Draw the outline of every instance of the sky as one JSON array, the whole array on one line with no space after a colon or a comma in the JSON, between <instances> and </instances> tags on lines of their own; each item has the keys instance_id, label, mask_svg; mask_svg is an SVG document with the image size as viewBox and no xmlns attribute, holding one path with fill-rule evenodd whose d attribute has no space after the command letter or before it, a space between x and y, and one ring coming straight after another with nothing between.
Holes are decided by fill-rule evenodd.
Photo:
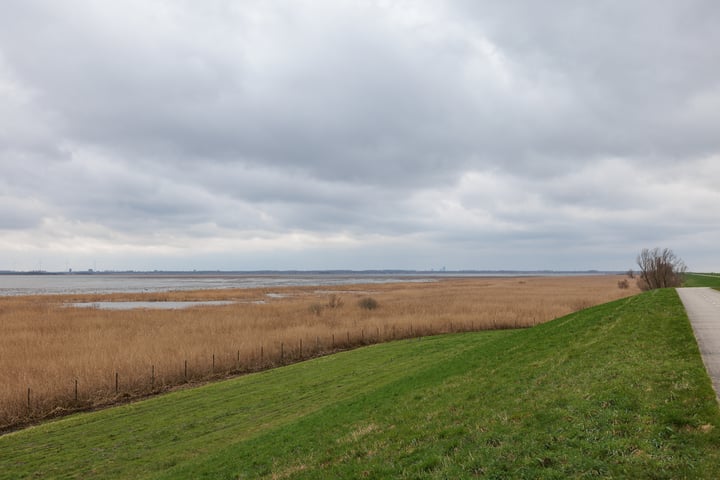
<instances>
[{"instance_id":1,"label":"sky","mask_svg":"<svg viewBox=\"0 0 720 480\"><path fill-rule=\"evenodd\" d=\"M120 3L91 0L3 0L0 21L0 270L163 270L470 269L627 270L642 248L669 247L694 271L720 271L720 5L714 0L553 1L515 0L392 1L388 0L128 0Z\"/></svg>"}]
</instances>

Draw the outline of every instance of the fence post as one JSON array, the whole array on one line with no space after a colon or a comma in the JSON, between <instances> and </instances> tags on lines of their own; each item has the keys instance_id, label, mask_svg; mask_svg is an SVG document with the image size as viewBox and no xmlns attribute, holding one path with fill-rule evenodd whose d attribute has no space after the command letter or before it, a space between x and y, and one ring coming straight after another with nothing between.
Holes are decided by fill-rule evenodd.
<instances>
[{"instance_id":1,"label":"fence post","mask_svg":"<svg viewBox=\"0 0 720 480\"><path fill-rule=\"evenodd\" d=\"M117 371L115 373L115 393L118 394L119 392L119 375Z\"/></svg>"},{"instance_id":2,"label":"fence post","mask_svg":"<svg viewBox=\"0 0 720 480\"><path fill-rule=\"evenodd\" d=\"M212 369L211 373L214 373L215 369L215 355L213 352L212 357Z\"/></svg>"},{"instance_id":3,"label":"fence post","mask_svg":"<svg viewBox=\"0 0 720 480\"><path fill-rule=\"evenodd\" d=\"M284 343L281 342L281 351L280 358L281 364L284 360Z\"/></svg>"},{"instance_id":4,"label":"fence post","mask_svg":"<svg viewBox=\"0 0 720 480\"><path fill-rule=\"evenodd\" d=\"M260 366L261 368L263 364L264 348L261 344L260 357Z\"/></svg>"},{"instance_id":5,"label":"fence post","mask_svg":"<svg viewBox=\"0 0 720 480\"><path fill-rule=\"evenodd\" d=\"M184 364L184 377L186 383L187 381L187 359L185 359Z\"/></svg>"},{"instance_id":6,"label":"fence post","mask_svg":"<svg viewBox=\"0 0 720 480\"><path fill-rule=\"evenodd\" d=\"M238 348L237 353L237 368L239 371L240 367L240 351Z\"/></svg>"},{"instance_id":7,"label":"fence post","mask_svg":"<svg viewBox=\"0 0 720 480\"><path fill-rule=\"evenodd\" d=\"M154 385L155 373L154 365L152 365L151 368L151 389L154 389Z\"/></svg>"},{"instance_id":8,"label":"fence post","mask_svg":"<svg viewBox=\"0 0 720 480\"><path fill-rule=\"evenodd\" d=\"M333 332L332 337L332 348L334 351L335 345L335 335Z\"/></svg>"},{"instance_id":9,"label":"fence post","mask_svg":"<svg viewBox=\"0 0 720 480\"><path fill-rule=\"evenodd\" d=\"M301 337L299 344L299 351L300 349L299 355L302 360L303 352L303 344L302 339Z\"/></svg>"},{"instance_id":10,"label":"fence post","mask_svg":"<svg viewBox=\"0 0 720 480\"><path fill-rule=\"evenodd\" d=\"M75 402L79 401L78 400L78 381L79 380L75 379L74 384L74 394Z\"/></svg>"},{"instance_id":11,"label":"fence post","mask_svg":"<svg viewBox=\"0 0 720 480\"><path fill-rule=\"evenodd\" d=\"M31 390L29 386L27 389L27 406L29 412L31 409Z\"/></svg>"}]
</instances>

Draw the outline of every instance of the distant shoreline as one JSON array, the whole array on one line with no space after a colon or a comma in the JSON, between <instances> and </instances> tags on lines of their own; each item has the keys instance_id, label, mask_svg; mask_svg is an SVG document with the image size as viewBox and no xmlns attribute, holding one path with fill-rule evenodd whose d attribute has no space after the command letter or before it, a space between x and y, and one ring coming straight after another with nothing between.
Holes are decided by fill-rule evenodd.
<instances>
[{"instance_id":1,"label":"distant shoreline","mask_svg":"<svg viewBox=\"0 0 720 480\"><path fill-rule=\"evenodd\" d=\"M221 276L231 275L236 276L259 275L287 276L304 275L416 275L424 276L429 275L448 276L467 275L480 276L484 275L495 276L540 275L608 275L625 273L624 271L606 270L404 270L388 269L386 270L236 270L156 270L140 271L133 270L121 271L111 270L95 271L91 270L75 271L22 271L0 270L0 275L66 275L70 276L79 275L184 275Z\"/></svg>"},{"instance_id":2,"label":"distant shoreline","mask_svg":"<svg viewBox=\"0 0 720 480\"><path fill-rule=\"evenodd\" d=\"M199 290L265 288L303 286L322 286L411 282L430 282L456 278L481 278L560 277L613 275L619 272L579 271L511 271L507 270L485 271L447 271L369 270L363 271L336 270L332 271L247 271L243 272L173 271L127 272L0 272L0 297L24 295L82 294L127 293Z\"/></svg>"}]
</instances>

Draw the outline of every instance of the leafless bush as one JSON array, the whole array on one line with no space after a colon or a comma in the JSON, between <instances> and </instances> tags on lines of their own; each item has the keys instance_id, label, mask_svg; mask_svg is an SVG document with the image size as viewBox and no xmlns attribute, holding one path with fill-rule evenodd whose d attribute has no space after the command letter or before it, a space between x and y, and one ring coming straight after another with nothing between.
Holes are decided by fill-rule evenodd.
<instances>
[{"instance_id":1,"label":"leafless bush","mask_svg":"<svg viewBox=\"0 0 720 480\"><path fill-rule=\"evenodd\" d=\"M319 303L312 303L309 308L310 312L318 316L322 313L323 306Z\"/></svg>"},{"instance_id":2,"label":"leafless bush","mask_svg":"<svg viewBox=\"0 0 720 480\"><path fill-rule=\"evenodd\" d=\"M378 308L379 306L378 301L371 297L364 297L358 301L358 306L363 309L370 310L374 310Z\"/></svg>"},{"instance_id":3,"label":"leafless bush","mask_svg":"<svg viewBox=\"0 0 720 480\"><path fill-rule=\"evenodd\" d=\"M661 250L657 247L653 249L643 249L637 258L637 263L640 268L638 286L642 290L646 290L671 287L677 287L682 284L687 268L682 260L675 255L673 251L667 248Z\"/></svg>"},{"instance_id":4,"label":"leafless bush","mask_svg":"<svg viewBox=\"0 0 720 480\"><path fill-rule=\"evenodd\" d=\"M629 287L629 282L627 279L623 279L619 281L618 282L618 288L623 289L628 289Z\"/></svg>"}]
</instances>

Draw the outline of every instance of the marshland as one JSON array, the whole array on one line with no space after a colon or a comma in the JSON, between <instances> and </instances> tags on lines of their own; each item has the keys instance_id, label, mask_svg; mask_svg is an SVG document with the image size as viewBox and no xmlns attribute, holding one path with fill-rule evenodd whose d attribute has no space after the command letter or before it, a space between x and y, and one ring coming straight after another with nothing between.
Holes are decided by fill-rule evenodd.
<instances>
[{"instance_id":1,"label":"marshland","mask_svg":"<svg viewBox=\"0 0 720 480\"><path fill-rule=\"evenodd\" d=\"M5 429L76 410L95 408L214 379L260 370L366 344L451 332L531 327L575 311L639 293L635 286L619 288L620 275L506 278L447 278L424 282L375 283L344 285L275 287L130 293L9 296L0 298L0 427ZM73 303L126 302L230 302L222 305L199 305L181 309L126 309L78 308Z\"/></svg>"}]
</instances>

